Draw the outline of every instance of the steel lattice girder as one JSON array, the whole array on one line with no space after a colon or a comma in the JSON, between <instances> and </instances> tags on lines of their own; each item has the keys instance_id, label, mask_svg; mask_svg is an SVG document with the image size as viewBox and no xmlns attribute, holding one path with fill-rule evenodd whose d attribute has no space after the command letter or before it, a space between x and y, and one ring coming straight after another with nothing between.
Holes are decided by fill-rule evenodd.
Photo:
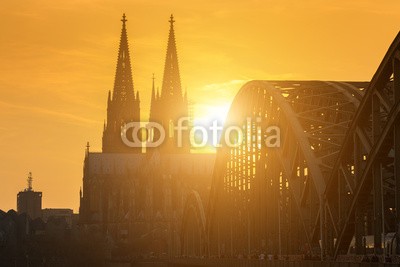
<instances>
[{"instance_id":1,"label":"steel lattice girder","mask_svg":"<svg viewBox=\"0 0 400 267\"><path fill-rule=\"evenodd\" d=\"M318 242L321 219L320 209L324 210L324 194L328 179L347 131L367 83L352 83L309 81L253 81L244 85L233 101L226 125L241 125L246 135L244 145L234 148L223 146L218 152L208 210L207 230L211 244L218 243L218 253L220 253L220 242L226 247L228 241L223 239L233 239L232 227L242 230L246 228L238 225L247 223L247 244L240 244L249 248L256 246L257 230L263 232L264 241L282 222L274 223L274 229L257 229L257 221L266 216L257 214L264 212L268 205L257 200L262 199L266 202L272 201L271 196L263 197L266 193L272 193L275 198L279 198L278 209L269 207L270 214L265 215L271 217L279 213L291 218L298 218L302 227L303 242L310 244ZM256 136L258 127L276 125L281 129L281 147L269 149L258 145ZM230 235L221 230L220 224L225 225L230 224ZM246 120L249 116L252 119L250 125ZM283 205L291 210L282 211ZM235 250L241 246L235 243ZM263 193L262 189L271 190ZM276 235L274 242L278 244ZM257 116L262 119L257 122ZM248 212L247 218L243 213ZM213 254L213 247L209 251Z\"/></svg>"},{"instance_id":2,"label":"steel lattice girder","mask_svg":"<svg viewBox=\"0 0 400 267\"><path fill-rule=\"evenodd\" d=\"M400 135L398 135L400 102L400 67L399 63L400 35L398 35L393 42L369 85L352 122L336 163L333 168L326 193L328 210L331 224L337 231L337 238L334 250L335 257L342 253L346 253L353 236L356 235L356 246L361 247L361 237L366 234L362 224L372 223L362 217L366 215L366 209L373 209L375 220L371 220L374 224L375 245L379 254L381 245L381 235L383 231L382 221L388 208L396 210L396 225L399 224L400 203L399 199L400 185L397 175L400 170L400 157L396 156L400 153ZM395 199L395 205L388 203L389 198Z\"/></svg>"},{"instance_id":3,"label":"steel lattice girder","mask_svg":"<svg viewBox=\"0 0 400 267\"><path fill-rule=\"evenodd\" d=\"M282 254L282 237L286 237L286 254L296 253L295 249L289 249L290 243L306 242L312 250L316 245L322 257L325 253L336 256L347 252L351 239L355 236L356 249L360 247L362 235L366 235L365 224L374 224L375 247L381 247L383 227L396 231L396 225L400 225L400 179L396 179L400 167L400 133L399 115L400 109L400 39L399 34L392 44L373 78L371 83L303 81L253 81L244 85L233 101L227 120L227 125L241 125L245 133L244 143L238 147L232 148L224 145L218 150L207 213L206 227L209 255L217 253L234 254L239 250L268 249L270 240L274 248L270 252ZM281 130L281 147L273 149L260 146L257 136L258 129L268 125L278 125ZM379 218L389 217L388 209L395 211L395 222L383 223ZM371 210L375 219L371 219Z\"/></svg>"}]
</instances>

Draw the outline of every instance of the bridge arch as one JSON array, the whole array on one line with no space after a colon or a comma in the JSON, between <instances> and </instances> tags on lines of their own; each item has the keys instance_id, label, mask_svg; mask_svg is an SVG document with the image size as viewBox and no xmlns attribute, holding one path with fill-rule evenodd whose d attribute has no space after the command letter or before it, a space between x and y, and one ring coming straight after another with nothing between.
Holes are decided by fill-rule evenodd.
<instances>
[{"instance_id":1,"label":"bridge arch","mask_svg":"<svg viewBox=\"0 0 400 267\"><path fill-rule=\"evenodd\" d=\"M209 205L207 211L207 233L209 240L208 255L233 256L244 254L252 254L262 251L272 254L298 254L306 251L317 252L319 240L324 238L319 225L324 225L324 201L324 194L329 176L349 126L367 83L353 83L310 81L251 81L243 86L232 103L225 128L234 125L242 127L245 136L242 144L237 147L229 147L223 143L217 154ZM263 143L268 134L266 130L270 126L278 126L280 130L280 147L267 148Z\"/></svg>"},{"instance_id":2,"label":"bridge arch","mask_svg":"<svg viewBox=\"0 0 400 267\"><path fill-rule=\"evenodd\" d=\"M210 195L206 212L207 221L196 219L200 235L206 256L233 257L263 252L279 256L292 257L302 254L324 257L331 256L336 259L349 251L350 245L354 238L354 254L364 254L363 236L373 235L375 254L383 254L382 234L395 231L400 237L400 178L396 178L400 172L400 33L389 48L377 71L370 82L278 81L251 81L243 86L232 103L222 137L226 134L230 126L239 126L244 132L243 142L238 146L233 147L224 142L217 152ZM280 147L265 147L264 142L270 133L268 126L277 126L280 139ZM202 218L199 202L193 196L192 207L186 210L187 218ZM396 254L400 255L400 238L398 241ZM233 136L233 140L238 140L238 136Z\"/></svg>"},{"instance_id":3,"label":"bridge arch","mask_svg":"<svg viewBox=\"0 0 400 267\"><path fill-rule=\"evenodd\" d=\"M188 257L197 257L197 258L206 256L206 236L205 231L206 221L205 214L201 198L198 192L193 190L187 197L183 215L182 227L181 232L181 255Z\"/></svg>"}]
</instances>

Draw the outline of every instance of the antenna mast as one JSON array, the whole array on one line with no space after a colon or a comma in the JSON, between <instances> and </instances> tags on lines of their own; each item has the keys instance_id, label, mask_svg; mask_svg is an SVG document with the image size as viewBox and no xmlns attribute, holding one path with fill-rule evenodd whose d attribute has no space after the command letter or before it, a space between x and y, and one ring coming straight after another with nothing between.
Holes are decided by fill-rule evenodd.
<instances>
[{"instance_id":1,"label":"antenna mast","mask_svg":"<svg viewBox=\"0 0 400 267\"><path fill-rule=\"evenodd\" d=\"M27 191L32 191L32 183L33 179L32 176L32 172L29 172L28 178L27 181L28 184Z\"/></svg>"}]
</instances>

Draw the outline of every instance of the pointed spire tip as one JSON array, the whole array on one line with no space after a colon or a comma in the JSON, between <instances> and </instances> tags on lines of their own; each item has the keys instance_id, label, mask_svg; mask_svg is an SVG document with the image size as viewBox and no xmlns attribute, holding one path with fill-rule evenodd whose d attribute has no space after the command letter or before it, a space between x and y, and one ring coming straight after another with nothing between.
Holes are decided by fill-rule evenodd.
<instances>
[{"instance_id":1,"label":"pointed spire tip","mask_svg":"<svg viewBox=\"0 0 400 267\"><path fill-rule=\"evenodd\" d=\"M123 13L122 20L121 20L123 23L123 28L125 28L127 20L126 17L125 13Z\"/></svg>"},{"instance_id":2,"label":"pointed spire tip","mask_svg":"<svg viewBox=\"0 0 400 267\"><path fill-rule=\"evenodd\" d=\"M175 22L173 14L171 14L169 22L170 22L171 27L172 27L174 22Z\"/></svg>"}]
</instances>

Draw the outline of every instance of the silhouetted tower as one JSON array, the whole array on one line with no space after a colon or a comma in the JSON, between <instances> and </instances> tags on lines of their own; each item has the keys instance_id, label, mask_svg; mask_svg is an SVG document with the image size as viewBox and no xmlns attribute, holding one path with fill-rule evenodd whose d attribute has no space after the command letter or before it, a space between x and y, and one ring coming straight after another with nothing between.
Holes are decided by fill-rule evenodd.
<instances>
[{"instance_id":1,"label":"silhouetted tower","mask_svg":"<svg viewBox=\"0 0 400 267\"><path fill-rule=\"evenodd\" d=\"M188 117L188 107L187 94L183 95L181 85L181 84L177 52L174 29L174 19L172 14L169 21L170 26L164 71L161 94L155 91L154 78L153 79L153 83L151 100L150 121L158 122L162 124L166 132L166 138L164 143L160 147L160 151L166 153L190 153L189 140L189 130L183 131L183 146L178 148L177 139L177 133L173 130L173 126L177 126L179 118ZM156 132L153 137L157 140L158 136ZM184 121L184 125L188 126L188 121Z\"/></svg>"},{"instance_id":2,"label":"silhouetted tower","mask_svg":"<svg viewBox=\"0 0 400 267\"><path fill-rule=\"evenodd\" d=\"M31 219L35 219L41 217L42 201L42 192L36 192L33 190L32 181L33 181L32 174L30 171L29 174L27 181L27 188L23 191L19 192L17 196L17 210L18 214L26 213Z\"/></svg>"},{"instance_id":3,"label":"silhouetted tower","mask_svg":"<svg viewBox=\"0 0 400 267\"><path fill-rule=\"evenodd\" d=\"M108 93L107 114L107 121L104 125L103 138L103 152L108 153L140 153L142 148L131 148L123 143L121 136L121 127L130 122L140 122L140 103L139 92L137 92L135 96L132 76L131 65L126 27L126 17L123 13L122 24L122 29L119 48L116 71L114 86L112 94L110 90ZM132 133L128 132L128 137Z\"/></svg>"}]
</instances>

